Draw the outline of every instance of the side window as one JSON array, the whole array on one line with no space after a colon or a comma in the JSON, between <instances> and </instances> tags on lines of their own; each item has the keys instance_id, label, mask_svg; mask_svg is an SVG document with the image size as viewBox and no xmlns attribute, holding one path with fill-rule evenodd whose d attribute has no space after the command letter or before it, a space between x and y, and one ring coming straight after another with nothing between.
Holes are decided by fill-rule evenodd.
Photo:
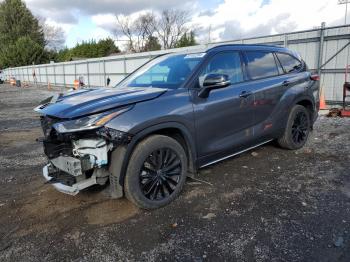
<instances>
[{"instance_id":1,"label":"side window","mask_svg":"<svg viewBox=\"0 0 350 262\"><path fill-rule=\"evenodd\" d=\"M302 64L299 60L295 58L290 55L282 53L276 53L276 54L284 69L286 73L296 72L298 71L302 68Z\"/></svg>"},{"instance_id":2,"label":"side window","mask_svg":"<svg viewBox=\"0 0 350 262\"><path fill-rule=\"evenodd\" d=\"M233 52L224 52L216 54L209 62L199 76L199 82L201 87L205 77L209 74L225 74L229 76L231 83L237 83L243 81L243 76L240 57L239 52L231 51Z\"/></svg>"},{"instance_id":3,"label":"side window","mask_svg":"<svg viewBox=\"0 0 350 262\"><path fill-rule=\"evenodd\" d=\"M258 79L273 76L275 76L279 74L273 54L271 52L255 51L247 51L245 52L248 64L247 65L250 76L253 79Z\"/></svg>"}]
</instances>

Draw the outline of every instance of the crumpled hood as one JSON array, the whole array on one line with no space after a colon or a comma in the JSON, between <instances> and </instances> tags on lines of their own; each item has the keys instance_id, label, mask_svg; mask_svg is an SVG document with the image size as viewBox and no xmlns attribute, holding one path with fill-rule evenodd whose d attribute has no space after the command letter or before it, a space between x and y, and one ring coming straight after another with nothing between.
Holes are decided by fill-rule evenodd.
<instances>
[{"instance_id":1,"label":"crumpled hood","mask_svg":"<svg viewBox=\"0 0 350 262\"><path fill-rule=\"evenodd\" d=\"M42 114L65 119L75 118L100 112L126 105L135 103L156 98L166 92L168 89L149 87L145 88L141 87L135 87L121 88L116 87L116 88L85 89L77 91L73 91L59 97L55 103L50 103L37 107L36 111Z\"/></svg>"}]
</instances>

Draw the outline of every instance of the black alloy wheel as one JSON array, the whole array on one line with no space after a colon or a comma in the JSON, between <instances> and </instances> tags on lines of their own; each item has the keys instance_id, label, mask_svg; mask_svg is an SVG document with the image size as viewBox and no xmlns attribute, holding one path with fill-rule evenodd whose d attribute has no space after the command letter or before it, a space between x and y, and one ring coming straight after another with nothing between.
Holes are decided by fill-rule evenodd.
<instances>
[{"instance_id":1,"label":"black alloy wheel","mask_svg":"<svg viewBox=\"0 0 350 262\"><path fill-rule=\"evenodd\" d=\"M146 159L143 164L141 168L139 180L142 192L145 197L151 200L162 200L170 196L174 191L178 185L180 180L182 168L180 159L178 155L172 149L168 148L162 148L152 152Z\"/></svg>"},{"instance_id":2,"label":"black alloy wheel","mask_svg":"<svg viewBox=\"0 0 350 262\"><path fill-rule=\"evenodd\" d=\"M282 136L278 138L278 144L283 148L293 150L299 149L303 147L307 141L310 132L311 126L310 119L313 113L305 107L301 105L296 105L291 109L286 126L284 132Z\"/></svg>"},{"instance_id":3,"label":"black alloy wheel","mask_svg":"<svg viewBox=\"0 0 350 262\"><path fill-rule=\"evenodd\" d=\"M124 191L127 198L137 206L144 209L155 209L166 205L173 201L181 192L186 180L188 164L188 158L184 146L177 140L168 136L157 134L150 136L139 142L133 151L129 161L124 183Z\"/></svg>"},{"instance_id":4,"label":"black alloy wheel","mask_svg":"<svg viewBox=\"0 0 350 262\"><path fill-rule=\"evenodd\" d=\"M295 144L304 144L304 143L307 138L309 128L309 124L308 117L305 113L306 112L298 112L295 117L292 127L292 139Z\"/></svg>"}]
</instances>

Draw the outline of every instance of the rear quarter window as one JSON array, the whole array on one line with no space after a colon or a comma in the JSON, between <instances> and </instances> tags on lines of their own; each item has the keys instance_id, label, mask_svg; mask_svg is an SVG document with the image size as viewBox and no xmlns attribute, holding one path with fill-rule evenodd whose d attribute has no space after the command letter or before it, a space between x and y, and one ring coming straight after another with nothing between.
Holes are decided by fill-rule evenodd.
<instances>
[{"instance_id":1,"label":"rear quarter window","mask_svg":"<svg viewBox=\"0 0 350 262\"><path fill-rule=\"evenodd\" d=\"M301 70L303 66L302 67L302 62L292 56L288 54L282 53L276 53L277 56L286 74L287 73L297 72Z\"/></svg>"},{"instance_id":2,"label":"rear quarter window","mask_svg":"<svg viewBox=\"0 0 350 262\"><path fill-rule=\"evenodd\" d=\"M277 76L279 74L275 59L273 53L269 52L257 51L246 51L245 54L247 61L247 66L250 77L255 80L256 79L264 78L273 76Z\"/></svg>"}]
</instances>

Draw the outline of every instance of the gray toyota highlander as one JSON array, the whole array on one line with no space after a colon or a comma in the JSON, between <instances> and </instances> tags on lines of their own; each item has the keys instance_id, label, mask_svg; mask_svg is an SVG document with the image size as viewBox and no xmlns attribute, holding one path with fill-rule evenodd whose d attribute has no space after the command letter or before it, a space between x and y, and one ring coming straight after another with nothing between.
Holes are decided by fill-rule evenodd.
<instances>
[{"instance_id":1,"label":"gray toyota highlander","mask_svg":"<svg viewBox=\"0 0 350 262\"><path fill-rule=\"evenodd\" d=\"M155 58L133 72L113 88L89 88L58 95L44 101L35 109L40 115L44 136L42 140L48 163L43 169L43 174L47 181L59 191L73 195L86 188L96 185L110 185L102 188L110 190L111 197L117 198L125 196L137 206L147 209L159 208L169 203L177 197L183 187L187 176L193 177L199 169L274 140L283 148L293 150L303 147L318 115L319 103L319 77L309 71L306 64L297 53L282 47L262 45L220 45L202 52L164 54Z\"/></svg>"}]
</instances>

